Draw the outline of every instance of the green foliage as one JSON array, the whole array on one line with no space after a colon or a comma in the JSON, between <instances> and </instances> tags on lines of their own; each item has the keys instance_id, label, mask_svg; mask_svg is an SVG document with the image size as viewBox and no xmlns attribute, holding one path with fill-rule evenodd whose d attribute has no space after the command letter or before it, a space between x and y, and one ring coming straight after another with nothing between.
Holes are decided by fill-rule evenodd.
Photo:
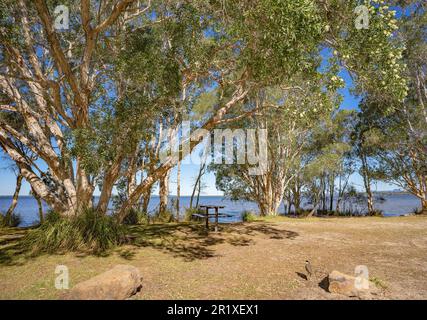
<instances>
[{"instance_id":1,"label":"green foliage","mask_svg":"<svg viewBox=\"0 0 427 320\"><path fill-rule=\"evenodd\" d=\"M86 209L80 214L74 217L63 217L53 211L48 213L44 222L36 230L32 230L24 237L23 244L33 253L54 253L72 251L80 251L100 254L115 246L125 242L126 229L122 225L118 224L113 217L98 214L94 209Z\"/></svg>"},{"instance_id":2,"label":"green foliage","mask_svg":"<svg viewBox=\"0 0 427 320\"><path fill-rule=\"evenodd\" d=\"M377 277L370 277L369 280L371 282L378 288L384 290L388 288L388 287L384 280L381 279Z\"/></svg>"},{"instance_id":3,"label":"green foliage","mask_svg":"<svg viewBox=\"0 0 427 320\"><path fill-rule=\"evenodd\" d=\"M315 2L308 0L297 0L293 1L281 0L261 0L257 1L227 1L224 8L230 17L230 33L239 39L242 51L241 60L242 65L250 69L254 79L271 84L276 84L302 70L306 72L313 72L316 62L312 55L317 52L322 33L322 18Z\"/></svg>"},{"instance_id":4,"label":"green foliage","mask_svg":"<svg viewBox=\"0 0 427 320\"><path fill-rule=\"evenodd\" d=\"M412 63L424 60L422 54L427 51L422 44L416 46L416 56L406 50L401 40L411 33L424 40L423 18L419 24L402 24L409 31L404 37L396 34L399 23L387 1L349 0L345 1L281 0L265 0L153 1L149 10L134 19L125 22L124 12L105 30L97 34L95 47L86 47L91 41L81 41L84 31L78 2L67 0L60 2L70 7L70 31L56 33L63 52L52 54L57 49L42 30L36 7L30 0L27 4L31 45L37 54L34 62L24 41L22 23L17 23L24 14L16 1L4 0L0 5L0 27L2 34L0 62L6 77L16 77L16 81L7 80L20 94L19 101L5 93L0 94L1 101L14 107L24 102L35 112L35 118L28 118L31 113L23 107L16 111L1 110L0 121L10 124L5 133L7 145L18 140L33 152L49 169L40 175L45 179L49 172L53 174L46 185L61 200L66 199L65 188L71 181L80 192L80 178L74 179L75 174L88 177L91 186L118 186L127 193L127 174L131 166L142 168L141 176L149 178L158 163L151 138L158 136L160 124L165 132L187 115L192 121L192 127L221 122L222 119L211 119L213 111L229 103L235 92L249 92L248 96L226 109L225 119L258 107L257 98L276 109L261 120L244 120L234 125L263 127L263 119L270 132L269 147L275 157L269 164L270 175L278 178L273 185L280 186L294 173L300 161L307 169L303 174L317 183L320 175L334 171L348 151L347 134L337 119L323 121L325 117L340 117L332 112L342 102L337 90L345 85L338 74L345 70L353 76L356 93L369 96L373 109L389 115L404 101L408 91L408 82L404 74ZM253 198L255 194L243 177L247 168L231 166L217 174L218 186L233 198ZM397 139L406 129L392 119L381 120L379 124L389 128L381 137L395 136L382 151L387 154L387 148L401 152L402 140ZM112 8L107 2L91 2L91 24L94 29L97 21L108 21ZM354 24L356 16L353 10L360 4L366 4L371 12L369 29L357 30ZM412 117L416 122L415 130L423 132L422 109L418 106ZM418 173L425 169L425 155L416 164ZM30 77L38 64L45 76ZM324 68L324 52L334 52ZM51 13L59 1L46 1ZM384 176L395 177L395 170L382 170ZM137 214L130 212L129 223L138 221ZM410 86L410 103L414 105L414 89ZM137 11L134 2L127 9L132 13ZM95 82L84 85L86 75ZM171 221L170 216L157 217L163 221ZM33 121L33 133L25 127ZM310 139L312 143L309 147L300 145ZM91 198L77 194L78 201ZM123 199L138 199L124 193ZM58 56L66 57L66 64L58 60ZM423 154L424 141L418 141ZM404 62L404 58L410 60L407 67ZM410 159L405 159L405 169ZM407 138L406 144L414 144ZM317 126L320 133L312 129Z\"/></svg>"},{"instance_id":5,"label":"green foliage","mask_svg":"<svg viewBox=\"0 0 427 320\"><path fill-rule=\"evenodd\" d=\"M147 213L137 210L133 208L129 212L124 218L122 222L123 224L128 225L136 225L140 224L145 225L149 223L149 217Z\"/></svg>"},{"instance_id":6,"label":"green foliage","mask_svg":"<svg viewBox=\"0 0 427 320\"><path fill-rule=\"evenodd\" d=\"M174 215L172 211L168 209L167 209L163 211L157 211L153 217L153 221L155 222L162 223L169 223L173 221L174 221Z\"/></svg>"},{"instance_id":7,"label":"green foliage","mask_svg":"<svg viewBox=\"0 0 427 320\"><path fill-rule=\"evenodd\" d=\"M188 222L196 220L198 220L193 217L194 214L204 214L204 213L201 209L197 208L186 208L185 211L184 217L184 221Z\"/></svg>"},{"instance_id":8,"label":"green foliage","mask_svg":"<svg viewBox=\"0 0 427 320\"><path fill-rule=\"evenodd\" d=\"M18 227L21 222L21 217L19 213L12 213L12 215L8 218L2 213L0 213L0 227Z\"/></svg>"},{"instance_id":9,"label":"green foliage","mask_svg":"<svg viewBox=\"0 0 427 320\"><path fill-rule=\"evenodd\" d=\"M252 211L248 211L246 210L241 213L241 218L243 222L252 222L257 220L258 216L254 213Z\"/></svg>"}]
</instances>

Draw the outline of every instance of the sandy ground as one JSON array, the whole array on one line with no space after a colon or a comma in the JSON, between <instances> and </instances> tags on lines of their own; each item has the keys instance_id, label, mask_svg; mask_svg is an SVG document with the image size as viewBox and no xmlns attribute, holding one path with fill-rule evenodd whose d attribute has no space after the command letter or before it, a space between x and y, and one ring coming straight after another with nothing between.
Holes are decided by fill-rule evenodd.
<instances>
[{"instance_id":1,"label":"sandy ground","mask_svg":"<svg viewBox=\"0 0 427 320\"><path fill-rule=\"evenodd\" d=\"M346 297L329 293L319 284L331 271L336 270L352 275L356 266L364 264L368 267L371 279L382 289L375 299L427 299L427 217L397 217L393 218L322 218L302 219L280 218L223 227L220 233L211 232L206 236L201 226L184 224L159 225L135 228L134 232L137 238L135 245L118 248L104 257L97 257L74 254L41 256L33 258L22 257L12 252L13 242L7 234L0 235L0 299L56 299L62 293L54 288L55 270L56 265L65 265L70 269L71 286L109 269L117 264L129 264L139 268L143 277L143 289L133 298L140 299L346 299ZM316 278L309 281L303 278L305 260L311 261Z\"/></svg>"}]
</instances>

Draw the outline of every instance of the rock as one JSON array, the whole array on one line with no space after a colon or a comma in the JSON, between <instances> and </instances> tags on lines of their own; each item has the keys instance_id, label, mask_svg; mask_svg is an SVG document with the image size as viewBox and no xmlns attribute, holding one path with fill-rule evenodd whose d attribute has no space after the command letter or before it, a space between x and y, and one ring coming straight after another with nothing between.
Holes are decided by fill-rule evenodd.
<instances>
[{"instance_id":1,"label":"rock","mask_svg":"<svg viewBox=\"0 0 427 320\"><path fill-rule=\"evenodd\" d=\"M142 284L140 273L138 269L132 266L126 265L118 265L111 269L86 281L80 283L73 287L70 291L64 298L68 300L123 300L128 298L137 293L140 288L141 288Z\"/></svg>"},{"instance_id":2,"label":"rock","mask_svg":"<svg viewBox=\"0 0 427 320\"><path fill-rule=\"evenodd\" d=\"M374 283L370 282L372 281L365 280L367 283L359 285L356 285L356 277L347 275L338 271L334 271L328 275L328 279L329 285L328 290L332 293L341 294L349 297L370 298L371 294L378 294L379 291Z\"/></svg>"}]
</instances>

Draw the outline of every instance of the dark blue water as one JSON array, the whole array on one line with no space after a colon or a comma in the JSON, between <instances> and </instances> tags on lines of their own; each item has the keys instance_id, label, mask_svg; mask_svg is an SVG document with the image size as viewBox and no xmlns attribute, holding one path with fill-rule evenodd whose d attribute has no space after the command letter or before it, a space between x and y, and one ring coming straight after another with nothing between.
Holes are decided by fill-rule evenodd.
<instances>
[{"instance_id":1,"label":"dark blue water","mask_svg":"<svg viewBox=\"0 0 427 320\"><path fill-rule=\"evenodd\" d=\"M376 209L380 210L387 216L398 216L404 214L412 213L415 209L420 207L420 201L414 196L407 194L382 194L385 201L376 203ZM221 218L222 222L231 222L240 221L241 212L247 210L259 212L257 205L255 203L246 201L231 201L219 196L201 196L199 205L215 205L226 206L220 211L233 216L228 218ZM20 214L22 222L20 226L27 226L32 225L38 222L38 210L37 203L33 197L27 196L20 196L15 212ZM0 212L4 213L10 205L12 198L9 196L0 196ZM181 215L184 210L189 207L190 197L185 196L180 198ZM149 211L155 211L159 203L159 197L153 196L149 205ZM283 203L279 209L281 213L285 212ZM359 205L356 209L363 211L363 206ZM48 210L48 206L44 204L44 213ZM308 204L304 207L310 207ZM173 199L172 195L170 198Z\"/></svg>"}]
</instances>

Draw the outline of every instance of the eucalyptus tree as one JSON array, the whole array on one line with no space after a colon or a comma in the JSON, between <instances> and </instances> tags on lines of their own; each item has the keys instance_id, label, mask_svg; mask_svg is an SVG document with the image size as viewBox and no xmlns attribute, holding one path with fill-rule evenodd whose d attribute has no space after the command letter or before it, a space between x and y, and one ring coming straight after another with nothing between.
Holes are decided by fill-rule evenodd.
<instances>
[{"instance_id":1,"label":"eucalyptus tree","mask_svg":"<svg viewBox=\"0 0 427 320\"><path fill-rule=\"evenodd\" d=\"M398 38L404 45L405 49L402 53L405 70L404 74L397 77L403 82L408 82L408 94L406 98L390 107L372 97L369 91L361 106L361 120L364 124L367 145L373 154L369 163L376 178L394 184L416 196L420 200L422 212L427 212L427 119L427 92L426 88L427 60L426 26L427 19L426 4L419 1L410 1L405 14L399 21Z\"/></svg>"},{"instance_id":2,"label":"eucalyptus tree","mask_svg":"<svg viewBox=\"0 0 427 320\"><path fill-rule=\"evenodd\" d=\"M375 156L377 147L378 139L372 130L372 125L366 116L366 110L356 115L354 130L352 136L352 153L359 161L359 173L362 178L364 187L366 194L368 214L370 215L375 213L374 204L374 198L372 190L372 183L375 178L375 164L376 166Z\"/></svg>"},{"instance_id":3,"label":"eucalyptus tree","mask_svg":"<svg viewBox=\"0 0 427 320\"><path fill-rule=\"evenodd\" d=\"M366 2L370 12L369 29L355 29L355 8L360 1L263 0L199 1L137 1L133 0L105 1L63 1L70 14L68 30L55 29L56 1L6 1L2 2L0 29L1 46L0 67L1 113L22 117L26 129L24 133L17 131L2 116L0 131L0 144L5 153L14 161L39 197L55 210L65 215L74 215L82 208L91 206L94 189L99 186L101 194L97 207L99 212L105 213L115 184L128 174L138 149L151 149L148 136L158 134L158 124L165 114L173 120L174 109L191 116L193 106L207 94L216 96L215 104L205 106L206 112L191 124L194 129L212 130L247 99L250 92L282 84L284 80L305 72L311 73L317 64L320 50L326 46L336 51L335 60L354 74L358 89L371 89L373 96L393 101L404 97L406 84L395 80L393 71L401 69L399 58L389 62L389 55L398 56L401 50L393 41L393 13L386 5ZM164 161L144 164L142 178L132 183L118 213L119 220L177 163L177 156L172 154ZM44 171L21 153L15 141L20 141L43 161L48 169ZM197 145L197 134L192 134L190 148L181 152L184 157ZM236 121L252 111L246 110ZM386 88L391 94L383 96ZM49 176L49 182L42 176Z\"/></svg>"},{"instance_id":4,"label":"eucalyptus tree","mask_svg":"<svg viewBox=\"0 0 427 320\"><path fill-rule=\"evenodd\" d=\"M236 136L240 128L253 128L266 130L266 158L260 157L258 166L264 169L258 174L254 174L249 152L247 162L243 164L236 161L231 165L225 165L221 163L212 164L210 168L215 170L217 187L233 200L244 199L256 202L259 207L261 215L276 215L285 193L291 186L292 181L300 174L299 163L313 129L321 125L323 119L328 116L337 105L340 98L334 91L343 84L337 77L327 73L322 76L315 73L303 75L304 78L288 82L280 88L270 88L257 94L250 103L255 105L256 114L244 120L225 126L230 129L235 129ZM249 150L249 146L242 145L237 138L235 142L237 150ZM257 140L261 139L259 130ZM252 140L248 139L247 144L252 143ZM263 148L260 144L258 153ZM330 90L322 91L326 87Z\"/></svg>"},{"instance_id":5,"label":"eucalyptus tree","mask_svg":"<svg viewBox=\"0 0 427 320\"><path fill-rule=\"evenodd\" d=\"M319 208L323 211L333 210L334 195L337 194L336 205L336 210L339 211L343 196L348 185L349 177L354 172L352 161L348 156L351 149L349 138L352 131L351 121L352 121L352 111L342 110L337 111L335 110L325 117L319 120L313 128L306 142L307 146L303 155L304 162L302 166L302 182L306 196L314 207L310 214L316 214Z\"/></svg>"}]
</instances>

